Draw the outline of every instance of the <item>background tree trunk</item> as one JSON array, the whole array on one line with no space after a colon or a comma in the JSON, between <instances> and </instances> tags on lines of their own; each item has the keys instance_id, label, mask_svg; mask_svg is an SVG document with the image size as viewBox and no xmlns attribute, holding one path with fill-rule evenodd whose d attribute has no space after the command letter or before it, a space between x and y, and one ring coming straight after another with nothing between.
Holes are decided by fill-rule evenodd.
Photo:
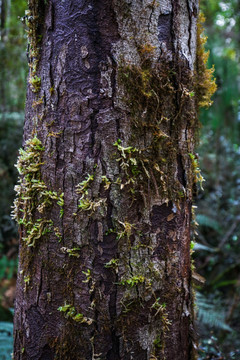
<instances>
[{"instance_id":1,"label":"background tree trunk","mask_svg":"<svg viewBox=\"0 0 240 360\"><path fill-rule=\"evenodd\" d=\"M195 133L197 128L194 71L196 56L198 1L140 0L77 0L61 1L51 0L45 5L44 1L29 0L28 24L29 28L29 54L30 70L24 133L24 148L19 157L18 166L21 176L14 214L20 224L20 257L15 317L15 342L14 359L61 359L98 360L159 359L176 360L191 359L193 355L190 241L190 228L193 185L197 177L196 163L193 154Z\"/></svg>"}]
</instances>

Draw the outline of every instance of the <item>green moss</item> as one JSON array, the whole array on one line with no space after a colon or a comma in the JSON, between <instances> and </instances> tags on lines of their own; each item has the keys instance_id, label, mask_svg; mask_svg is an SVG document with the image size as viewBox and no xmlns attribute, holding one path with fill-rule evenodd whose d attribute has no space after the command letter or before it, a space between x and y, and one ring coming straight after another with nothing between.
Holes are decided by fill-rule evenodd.
<instances>
[{"instance_id":1,"label":"green moss","mask_svg":"<svg viewBox=\"0 0 240 360\"><path fill-rule=\"evenodd\" d=\"M163 344L162 343L161 335L157 335L157 336L153 343L155 347L160 348L158 349L162 349Z\"/></svg>"},{"instance_id":2,"label":"green moss","mask_svg":"<svg viewBox=\"0 0 240 360\"><path fill-rule=\"evenodd\" d=\"M106 198L102 198L92 199L89 195L89 191L91 187L95 177L94 173L93 175L88 174L88 176L81 182L76 186L76 193L81 195L80 200L79 198L78 209L81 211L88 212L91 214L88 216L92 216L98 209L103 212L105 208L106 210ZM103 182L105 182L105 187L106 185L106 180L104 177ZM78 214L74 213L75 217Z\"/></svg>"},{"instance_id":3,"label":"green moss","mask_svg":"<svg viewBox=\"0 0 240 360\"><path fill-rule=\"evenodd\" d=\"M126 221L122 222L123 221L118 220L119 226L120 224L119 230L115 233L117 234L117 238L115 239L120 240L121 238L125 238L129 242L130 237L133 233L134 228L135 228L134 224L130 224L130 223Z\"/></svg>"},{"instance_id":4,"label":"green moss","mask_svg":"<svg viewBox=\"0 0 240 360\"><path fill-rule=\"evenodd\" d=\"M52 231L52 227L53 223L52 220L49 220L37 219L37 221L33 223L24 224L26 227L26 234L27 236L22 238L22 239L29 247L33 246L33 248L36 244L36 241L42 237L43 236Z\"/></svg>"},{"instance_id":5,"label":"green moss","mask_svg":"<svg viewBox=\"0 0 240 360\"><path fill-rule=\"evenodd\" d=\"M61 193L58 198L57 204L60 206L60 218L62 218L64 214L64 193Z\"/></svg>"},{"instance_id":6,"label":"green moss","mask_svg":"<svg viewBox=\"0 0 240 360\"><path fill-rule=\"evenodd\" d=\"M86 317L81 313L77 313L77 312L74 306L67 304L63 305L65 306L60 306L57 310L63 313L65 318L68 319L70 319L76 322L83 323L90 325L93 323L93 319L88 318Z\"/></svg>"},{"instance_id":7,"label":"green moss","mask_svg":"<svg viewBox=\"0 0 240 360\"><path fill-rule=\"evenodd\" d=\"M115 161L119 162L120 167L123 171L126 179L125 180L120 182L120 187L122 190L125 186L130 185L133 190L137 175L140 173L139 165L141 160L140 157L137 161L137 156L140 152L136 147L132 147L132 146L125 147L122 145L122 141L121 139L117 139L117 140L113 145L117 147L118 153L121 156L115 159L117 160Z\"/></svg>"},{"instance_id":8,"label":"green moss","mask_svg":"<svg viewBox=\"0 0 240 360\"><path fill-rule=\"evenodd\" d=\"M81 198L79 201L78 208L83 211L90 211L91 215L99 208L103 206L104 208L106 204L106 199L102 199L92 200L88 198Z\"/></svg>"},{"instance_id":9,"label":"green moss","mask_svg":"<svg viewBox=\"0 0 240 360\"><path fill-rule=\"evenodd\" d=\"M37 75L37 70L40 57L40 47L42 39L41 30L43 25L44 11L44 4L36 0L28 0L28 10L25 11L25 22L28 28L27 32L28 36L29 46L29 51L28 55L29 59L29 65L30 71L29 78L29 82L31 86L31 90L36 93L40 90L41 83L41 79Z\"/></svg>"},{"instance_id":10,"label":"green moss","mask_svg":"<svg viewBox=\"0 0 240 360\"><path fill-rule=\"evenodd\" d=\"M163 359L165 359L165 345L167 333L169 332L169 328L171 324L171 322L168 318L168 314L166 310L166 303L160 303L160 298L157 298L151 307L151 308L154 312L155 310L154 317L159 317L160 323L161 321L161 326L160 331L158 331L157 335L154 341L153 340L154 349L155 347L154 355L156 355L160 353Z\"/></svg>"},{"instance_id":11,"label":"green moss","mask_svg":"<svg viewBox=\"0 0 240 360\"><path fill-rule=\"evenodd\" d=\"M144 283L145 279L143 276L139 275L134 275L136 276L133 276L129 278L125 279L120 282L119 281L119 285L127 285L131 287L135 286L139 284Z\"/></svg>"},{"instance_id":12,"label":"green moss","mask_svg":"<svg viewBox=\"0 0 240 360\"><path fill-rule=\"evenodd\" d=\"M43 104L43 95L41 98L34 101L33 100L32 107L33 108L35 108Z\"/></svg>"},{"instance_id":13,"label":"green moss","mask_svg":"<svg viewBox=\"0 0 240 360\"><path fill-rule=\"evenodd\" d=\"M19 151L20 154L16 166L21 177L19 179L20 184L15 187L18 196L15 201L15 205L13 213L13 217L21 224L28 226L29 223L33 223L33 218L32 214L33 210L33 203L36 198L39 191L45 190L45 184L41 181L40 176L40 168L42 164L41 159L42 153L44 149L40 140L36 137L27 141L25 145L25 150L21 149Z\"/></svg>"},{"instance_id":14,"label":"green moss","mask_svg":"<svg viewBox=\"0 0 240 360\"><path fill-rule=\"evenodd\" d=\"M102 182L104 185L104 189L107 190L110 188L112 182L105 176L100 177L102 178Z\"/></svg>"},{"instance_id":15,"label":"green moss","mask_svg":"<svg viewBox=\"0 0 240 360\"><path fill-rule=\"evenodd\" d=\"M85 194L87 195L88 194L88 190L90 186L94 179L94 175L92 174L93 175L88 174L88 175L85 179L76 186L76 192L81 195L85 195Z\"/></svg>"},{"instance_id":16,"label":"green moss","mask_svg":"<svg viewBox=\"0 0 240 360\"><path fill-rule=\"evenodd\" d=\"M183 125L187 122L194 127L198 127L196 116L194 93L193 75L180 60L176 66L161 59L157 64L152 61L154 48L147 44L139 46L140 65L121 63L118 74L118 83L124 87L125 98L121 100L127 103L130 114L132 131L132 136L124 146L119 140L114 144L118 149L120 156L119 163L124 172L127 179L122 185L132 183L131 188L135 198L141 195L147 204L149 189L158 196L178 203L185 196L182 185L176 176L176 164L179 151L179 143ZM138 139L144 139L145 146L137 147Z\"/></svg>"},{"instance_id":17,"label":"green moss","mask_svg":"<svg viewBox=\"0 0 240 360\"><path fill-rule=\"evenodd\" d=\"M62 247L60 250L64 253L68 254L70 256L79 258L80 256L79 251L81 251L81 248L77 248L75 247L70 249L65 247Z\"/></svg>"},{"instance_id":18,"label":"green moss","mask_svg":"<svg viewBox=\"0 0 240 360\"><path fill-rule=\"evenodd\" d=\"M29 274L28 276L24 276L24 280L25 286L24 291L28 290L27 289L27 287L30 283L31 278Z\"/></svg>"},{"instance_id":19,"label":"green moss","mask_svg":"<svg viewBox=\"0 0 240 360\"><path fill-rule=\"evenodd\" d=\"M161 122L163 114L164 102L166 95L174 95L176 89L174 85L176 72L172 70L172 66L161 59L161 63L157 64L152 64L152 51L148 52L143 52L144 45L138 49L141 60L140 66L124 63L122 63L119 69L118 76L118 80L121 85L123 85L126 91L126 97L125 101L129 104L133 125L135 125L136 129L140 127L143 130L149 126L158 129L157 122ZM146 43L145 47L149 45Z\"/></svg>"},{"instance_id":20,"label":"green moss","mask_svg":"<svg viewBox=\"0 0 240 360\"><path fill-rule=\"evenodd\" d=\"M114 258L112 259L104 265L106 269L107 268L110 268L117 269L119 264L119 259L114 259Z\"/></svg>"},{"instance_id":21,"label":"green moss","mask_svg":"<svg viewBox=\"0 0 240 360\"><path fill-rule=\"evenodd\" d=\"M189 153L189 156L191 160L192 171L193 175L193 179L194 183L199 183L200 185L200 187L203 191L203 185L202 185L205 180L202 175L201 172L196 155Z\"/></svg>"},{"instance_id":22,"label":"green moss","mask_svg":"<svg viewBox=\"0 0 240 360\"><path fill-rule=\"evenodd\" d=\"M29 83L31 86L32 91L36 93L37 92L40 90L41 84L41 78L39 78L36 74L35 76L31 76L29 79Z\"/></svg>"},{"instance_id":23,"label":"green moss","mask_svg":"<svg viewBox=\"0 0 240 360\"><path fill-rule=\"evenodd\" d=\"M85 283L89 283L92 278L91 271L90 269L85 270L87 271L82 271L82 273L86 276L86 280L82 281Z\"/></svg>"},{"instance_id":24,"label":"green moss","mask_svg":"<svg viewBox=\"0 0 240 360\"><path fill-rule=\"evenodd\" d=\"M186 193L176 174L176 165L181 157L183 170L187 175L188 189L190 194L192 189L192 183L203 181L199 168L192 164L192 173L188 171L189 165L187 158L187 148L192 149L191 144L186 143L185 150L180 150L178 146L182 143L181 132L188 127L195 134L192 142L196 141L199 125L197 118L197 107L202 106L209 106L211 102L211 97L217 88L213 76L213 69L207 69L208 54L203 47L207 39L203 35L202 18L200 14L198 26L198 40L196 69L195 73L189 70L184 60L178 59L176 63L167 61L163 58L157 63L152 61L155 48L148 43L139 45L138 50L140 61L138 65L128 63L123 61L118 70L118 84L124 88L122 101L128 105L131 120L132 136L123 146L121 140L117 140L114 144L117 148L120 155L118 159L122 173L121 186L129 185L130 189L136 199L140 193L146 205L149 189L159 197L170 200L178 204L185 198ZM140 139L144 139L145 147L136 145Z\"/></svg>"},{"instance_id":25,"label":"green moss","mask_svg":"<svg viewBox=\"0 0 240 360\"><path fill-rule=\"evenodd\" d=\"M62 235L58 227L54 227L53 231L54 231L55 234L58 239L59 242L63 241L62 240Z\"/></svg>"},{"instance_id":26,"label":"green moss","mask_svg":"<svg viewBox=\"0 0 240 360\"><path fill-rule=\"evenodd\" d=\"M42 159L42 154L44 151L41 141L36 136L26 142L25 146L25 150L21 149L19 151L20 154L16 166L20 175L19 180L19 184L15 188L17 193L17 197L14 203L14 207L13 216L17 221L25 230L25 235L22 239L25 244L30 247L34 247L36 245L36 241L40 241L41 237L53 230L53 221L39 216L44 213L45 209L53 205L53 201L57 201L57 203L60 207L60 216L61 216L64 203L63 196L64 198L64 192L59 195L56 192L48 190L46 184L42 181L40 168L43 164Z\"/></svg>"},{"instance_id":27,"label":"green moss","mask_svg":"<svg viewBox=\"0 0 240 360\"><path fill-rule=\"evenodd\" d=\"M214 76L214 65L210 68L207 67L208 60L209 56L209 51L205 51L205 45L208 37L204 35L204 31L203 24L205 20L204 14L200 12L198 20L197 29L197 57L196 61L195 84L195 90L197 101L199 107L209 107L212 103L211 99L213 95L216 91L217 87Z\"/></svg>"}]
</instances>

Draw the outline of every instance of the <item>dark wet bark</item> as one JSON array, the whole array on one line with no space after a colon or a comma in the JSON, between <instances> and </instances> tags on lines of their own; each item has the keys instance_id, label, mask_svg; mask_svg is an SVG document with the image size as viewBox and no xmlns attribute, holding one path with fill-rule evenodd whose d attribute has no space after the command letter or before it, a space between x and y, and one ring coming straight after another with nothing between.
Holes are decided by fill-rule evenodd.
<instances>
[{"instance_id":1,"label":"dark wet bark","mask_svg":"<svg viewBox=\"0 0 240 360\"><path fill-rule=\"evenodd\" d=\"M28 88L24 136L25 142L35 136L42 141L40 177L49 191L54 191L59 195L64 192L64 212L60 218L58 203L53 199L41 214L37 200L46 199L35 193L35 201L32 205L33 218L53 221L49 231L28 246L26 226L21 225L20 258L15 316L15 360L48 360L53 359L78 360L147 360L152 359L183 360L192 359L192 300L191 296L190 231L193 177L189 153L193 153L196 122L195 101L189 94L193 87L193 71L195 59L197 0L172 1L82 0L61 1L50 0L44 9L44 2L30 1L30 6L40 6L43 13L36 26L41 36L37 45L39 56L36 73L42 84L34 90ZM140 83L139 97L134 93Z\"/></svg>"}]
</instances>

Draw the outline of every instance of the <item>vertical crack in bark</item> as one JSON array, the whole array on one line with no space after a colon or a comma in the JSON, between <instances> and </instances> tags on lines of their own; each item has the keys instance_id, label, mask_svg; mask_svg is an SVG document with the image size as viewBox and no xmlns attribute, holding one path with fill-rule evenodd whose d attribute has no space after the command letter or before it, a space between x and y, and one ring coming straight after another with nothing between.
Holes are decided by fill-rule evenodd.
<instances>
[{"instance_id":1,"label":"vertical crack in bark","mask_svg":"<svg viewBox=\"0 0 240 360\"><path fill-rule=\"evenodd\" d=\"M110 317L112 326L111 327L111 336L112 344L111 348L107 354L106 356L106 360L119 360L120 358L119 349L120 351L119 336L117 336L115 326L117 313L116 309L117 297L117 286L118 278L116 274L116 284L112 286L115 288L112 291L110 295L109 308Z\"/></svg>"},{"instance_id":2,"label":"vertical crack in bark","mask_svg":"<svg viewBox=\"0 0 240 360\"><path fill-rule=\"evenodd\" d=\"M95 138L98 126L97 119L97 115L99 112L99 110L94 110L90 117L91 121L91 149L92 157L93 155L96 159L95 161L97 160L99 153L99 148L95 154L94 155L95 139Z\"/></svg>"},{"instance_id":3,"label":"vertical crack in bark","mask_svg":"<svg viewBox=\"0 0 240 360\"><path fill-rule=\"evenodd\" d=\"M172 46L173 48L172 42L172 38L173 30L172 32L173 18L172 13L168 13L170 14L161 14L159 17L158 21L159 41L161 42L165 42L168 50L172 51Z\"/></svg>"},{"instance_id":4,"label":"vertical crack in bark","mask_svg":"<svg viewBox=\"0 0 240 360\"><path fill-rule=\"evenodd\" d=\"M183 185L184 188L186 188L186 176L184 168L182 159L182 155L180 154L177 155L178 171L178 176L177 174L179 182Z\"/></svg>"},{"instance_id":5,"label":"vertical crack in bark","mask_svg":"<svg viewBox=\"0 0 240 360\"><path fill-rule=\"evenodd\" d=\"M37 289L37 297L36 302L38 306L39 304L39 299L41 295L42 287L43 278L42 280L43 272L42 265L40 264L41 267L40 272L40 279L38 280Z\"/></svg>"},{"instance_id":6,"label":"vertical crack in bark","mask_svg":"<svg viewBox=\"0 0 240 360\"><path fill-rule=\"evenodd\" d=\"M187 6L189 22L188 30L189 34L188 43L189 53L192 54L191 39L192 41L192 17L193 15L190 4L190 0L186 0L187 2Z\"/></svg>"}]
</instances>

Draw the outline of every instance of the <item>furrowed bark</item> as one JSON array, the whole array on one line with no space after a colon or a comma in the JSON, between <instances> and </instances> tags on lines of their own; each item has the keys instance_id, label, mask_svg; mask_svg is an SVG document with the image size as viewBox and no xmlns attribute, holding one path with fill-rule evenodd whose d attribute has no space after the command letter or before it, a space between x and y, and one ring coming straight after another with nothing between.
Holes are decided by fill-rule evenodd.
<instances>
[{"instance_id":1,"label":"furrowed bark","mask_svg":"<svg viewBox=\"0 0 240 360\"><path fill-rule=\"evenodd\" d=\"M22 177L15 213L20 225L20 257L15 315L15 360L46 360L50 359L109 360L151 359L184 360L193 358L190 234L192 191L196 176L192 156L195 142L197 101L194 95L194 66L196 59L196 36L198 5L197 0L155 1L144 0L60 1L51 0L45 6L43 1L30 1L30 70L24 134L25 151L18 163Z\"/></svg>"}]
</instances>

